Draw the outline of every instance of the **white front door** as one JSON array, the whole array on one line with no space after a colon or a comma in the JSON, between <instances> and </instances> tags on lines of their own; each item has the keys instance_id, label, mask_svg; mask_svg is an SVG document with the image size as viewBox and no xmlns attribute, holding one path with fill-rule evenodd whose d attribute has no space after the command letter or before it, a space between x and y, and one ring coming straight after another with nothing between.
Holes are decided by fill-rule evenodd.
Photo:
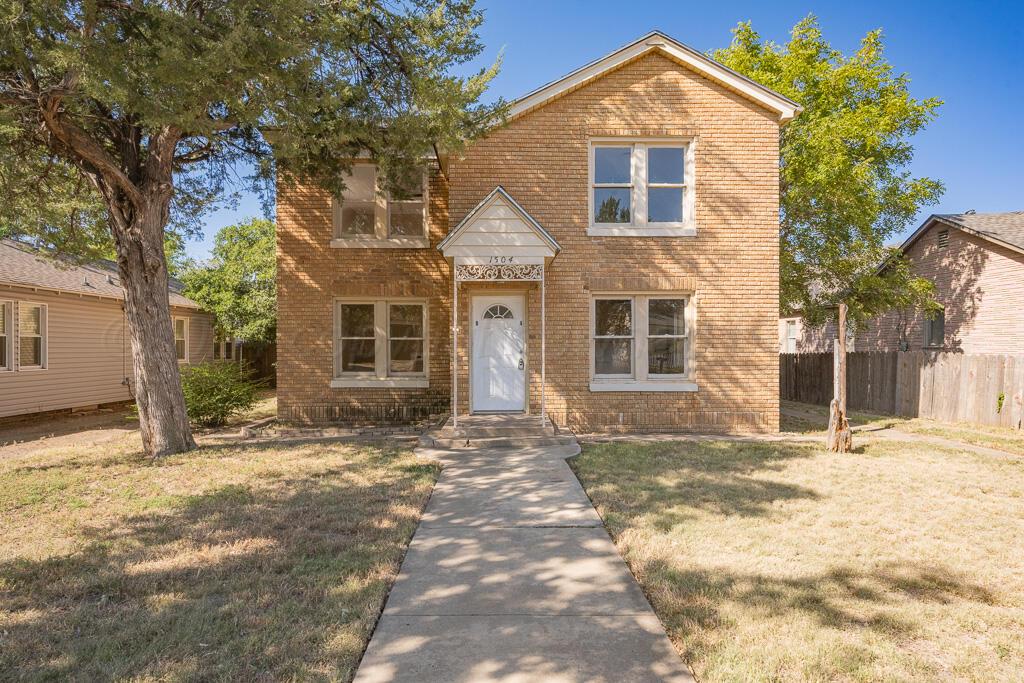
<instances>
[{"instance_id":1,"label":"white front door","mask_svg":"<svg viewBox=\"0 0 1024 683\"><path fill-rule=\"evenodd\" d=\"M497 295L493 296L474 296L473 302L472 351L472 411L477 412L506 411L521 411L525 409L526 389L525 305L522 295Z\"/></svg>"}]
</instances>

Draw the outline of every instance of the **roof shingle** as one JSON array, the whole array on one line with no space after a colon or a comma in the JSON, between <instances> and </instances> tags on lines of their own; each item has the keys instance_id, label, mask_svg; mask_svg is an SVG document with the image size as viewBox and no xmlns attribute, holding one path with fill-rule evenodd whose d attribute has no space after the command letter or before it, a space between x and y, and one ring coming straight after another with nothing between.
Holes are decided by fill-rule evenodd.
<instances>
[{"instance_id":1,"label":"roof shingle","mask_svg":"<svg viewBox=\"0 0 1024 683\"><path fill-rule=\"evenodd\" d=\"M0 243L0 285L14 285L118 299L123 301L124 297L116 266L109 262L97 262L86 264L77 264L43 256L30 246L13 240L3 239ZM181 294L182 286L180 282L172 280L169 287L169 297L171 305L199 309L198 305Z\"/></svg>"}]
</instances>

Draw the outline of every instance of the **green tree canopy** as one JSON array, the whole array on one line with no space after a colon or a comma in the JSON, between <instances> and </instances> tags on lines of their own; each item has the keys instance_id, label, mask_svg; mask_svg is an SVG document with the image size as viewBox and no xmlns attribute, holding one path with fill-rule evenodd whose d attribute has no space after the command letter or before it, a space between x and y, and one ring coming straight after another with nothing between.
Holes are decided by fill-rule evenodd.
<instances>
[{"instance_id":1,"label":"green tree canopy","mask_svg":"<svg viewBox=\"0 0 1024 683\"><path fill-rule=\"evenodd\" d=\"M215 316L217 329L221 334L249 341L274 342L276 330L276 247L274 222L262 219L252 219L248 221L224 227L216 236L211 259L205 263L193 263L185 268L182 277L186 287L185 294Z\"/></svg>"},{"instance_id":2,"label":"green tree canopy","mask_svg":"<svg viewBox=\"0 0 1024 683\"><path fill-rule=\"evenodd\" d=\"M781 309L786 313L799 309L811 324L820 323L832 315L838 302L845 301L855 326L891 308L914 306L933 309L931 282L913 275L898 249L885 246L912 222L922 206L936 202L944 188L938 180L913 177L906 168L914 156L910 138L934 118L941 102L935 98L917 100L910 95L908 75L896 73L884 56L881 30L868 32L855 53L847 57L829 45L813 15L797 23L786 46L764 41L747 22L736 27L730 47L713 52L714 59L803 105L804 111L781 130Z\"/></svg>"},{"instance_id":3,"label":"green tree canopy","mask_svg":"<svg viewBox=\"0 0 1024 683\"><path fill-rule=\"evenodd\" d=\"M117 0L0 0L0 196L20 199L0 204L0 224L71 250L112 242L123 287L143 445L152 454L174 453L194 447L184 406L170 318L165 233L169 226L184 235L199 228L203 212L244 182L271 196L275 179L301 178L336 193L352 159L367 151L378 160L387 190L401 188L431 151L457 150L490 122L493 111L477 102L498 65L463 77L459 69L482 52L476 33L483 17L470 0Z\"/></svg>"}]
</instances>

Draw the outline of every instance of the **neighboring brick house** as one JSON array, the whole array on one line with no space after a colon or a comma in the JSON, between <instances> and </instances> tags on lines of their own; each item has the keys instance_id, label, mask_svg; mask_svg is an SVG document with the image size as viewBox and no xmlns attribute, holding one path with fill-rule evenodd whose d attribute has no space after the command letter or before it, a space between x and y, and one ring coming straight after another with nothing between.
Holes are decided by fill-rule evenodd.
<instances>
[{"instance_id":1,"label":"neighboring brick house","mask_svg":"<svg viewBox=\"0 0 1024 683\"><path fill-rule=\"evenodd\" d=\"M131 401L132 362L123 309L123 294L115 264L104 262L80 265L44 257L25 243L0 239L0 418ZM173 280L168 293L179 363L196 363L211 359L214 345L213 317L199 310L198 305L181 294L181 284Z\"/></svg>"},{"instance_id":2,"label":"neighboring brick house","mask_svg":"<svg viewBox=\"0 0 1024 683\"><path fill-rule=\"evenodd\" d=\"M900 247L911 262L912 273L935 282L935 298L945 309L932 321L916 311L895 311L879 317L855 334L856 351L938 350L977 354L1018 354L1024 352L1024 211L1000 213L932 214ZM797 316L779 319L780 352L830 351L836 334L834 323L818 328L805 327Z\"/></svg>"},{"instance_id":3,"label":"neighboring brick house","mask_svg":"<svg viewBox=\"0 0 1024 683\"><path fill-rule=\"evenodd\" d=\"M373 165L358 162L339 201L307 184L278 184L278 400L281 419L297 422L408 420L442 413L527 412L579 430L778 430L778 362L777 358L779 127L800 112L797 105L660 33L652 33L514 102L507 121L428 172L424 185L393 202L377 193Z\"/></svg>"}]
</instances>

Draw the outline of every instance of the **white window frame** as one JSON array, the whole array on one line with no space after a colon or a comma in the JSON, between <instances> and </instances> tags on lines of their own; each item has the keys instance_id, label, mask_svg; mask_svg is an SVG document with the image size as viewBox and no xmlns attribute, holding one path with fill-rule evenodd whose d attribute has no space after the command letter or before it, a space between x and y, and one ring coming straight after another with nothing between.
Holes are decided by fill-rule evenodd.
<instances>
[{"instance_id":1,"label":"white window frame","mask_svg":"<svg viewBox=\"0 0 1024 683\"><path fill-rule=\"evenodd\" d=\"M333 236L329 246L336 248L429 248L429 169L423 174L423 230L422 235L408 236L390 236L391 203L408 203L403 200L391 200L382 189L377 181L378 177L376 164L365 162L357 162L353 165L365 164L374 167L375 189L374 235L357 236L341 234L342 202L338 197L332 198Z\"/></svg>"},{"instance_id":2,"label":"white window frame","mask_svg":"<svg viewBox=\"0 0 1024 683\"><path fill-rule=\"evenodd\" d=\"M334 319L332 345L334 371L330 386L334 388L397 388L420 389L429 387L429 303L427 299L414 297L396 297L383 299L339 297L333 301L333 315ZM362 304L374 306L374 336L375 372L341 372L341 308L342 304ZM423 373L390 373L390 305L414 304L422 306L423 324Z\"/></svg>"},{"instance_id":3,"label":"white window frame","mask_svg":"<svg viewBox=\"0 0 1024 683\"><path fill-rule=\"evenodd\" d=\"M786 353L797 353L799 335L798 328L798 324L796 319L789 319L785 321L786 328L786 334L785 338L786 342ZM789 349L791 345L792 350Z\"/></svg>"},{"instance_id":4,"label":"white window frame","mask_svg":"<svg viewBox=\"0 0 1024 683\"><path fill-rule=\"evenodd\" d=\"M172 316L172 334L174 339L176 359L179 364L185 364L189 363L189 343L190 329L189 318L184 316ZM184 340L185 355L184 359L177 358L176 349L176 345L178 340L176 331L177 327L176 323L180 320L184 322Z\"/></svg>"},{"instance_id":5,"label":"white window frame","mask_svg":"<svg viewBox=\"0 0 1024 683\"><path fill-rule=\"evenodd\" d=\"M7 361L6 365L0 366L0 373L13 372L14 368L14 341L13 300L0 300L0 318L2 318L4 323L4 336L0 340L0 344L5 348Z\"/></svg>"},{"instance_id":6,"label":"white window frame","mask_svg":"<svg viewBox=\"0 0 1024 683\"><path fill-rule=\"evenodd\" d=\"M695 179L695 140L691 138L634 138L596 137L590 139L588 151L588 236L610 236L689 237L696 236L695 205L696 184ZM632 200L631 223L595 223L594 189L600 187L626 187L620 183L595 183L595 149L602 147L620 147L631 146L631 180L629 184ZM683 184L648 184L647 150L651 148L675 148L682 147L684 156ZM681 187L683 192L682 222L649 223L647 219L648 187Z\"/></svg>"},{"instance_id":7,"label":"white window frame","mask_svg":"<svg viewBox=\"0 0 1024 683\"><path fill-rule=\"evenodd\" d=\"M672 291L632 291L628 292L599 292L591 295L589 332L590 356L590 392L696 392L698 388L695 378L694 355L694 345L696 325L696 296L694 292ZM632 372L628 375L597 375L596 370L596 300L617 300L629 299L632 303L632 335L633 343ZM661 299L682 299L686 300L685 313L685 335L655 335L654 338L682 336L685 340L685 373L680 375L657 375L648 372L648 341L651 337L649 333L648 301Z\"/></svg>"},{"instance_id":8,"label":"white window frame","mask_svg":"<svg viewBox=\"0 0 1024 683\"><path fill-rule=\"evenodd\" d=\"M17 315L11 315L17 326L16 334L18 341L18 347L17 370L22 371L42 371L48 368L48 304L29 301L19 301ZM40 365L22 366L20 360L20 349L22 336L20 321L21 307L38 307L40 311L40 336ZM11 358L12 368L15 359Z\"/></svg>"}]
</instances>

